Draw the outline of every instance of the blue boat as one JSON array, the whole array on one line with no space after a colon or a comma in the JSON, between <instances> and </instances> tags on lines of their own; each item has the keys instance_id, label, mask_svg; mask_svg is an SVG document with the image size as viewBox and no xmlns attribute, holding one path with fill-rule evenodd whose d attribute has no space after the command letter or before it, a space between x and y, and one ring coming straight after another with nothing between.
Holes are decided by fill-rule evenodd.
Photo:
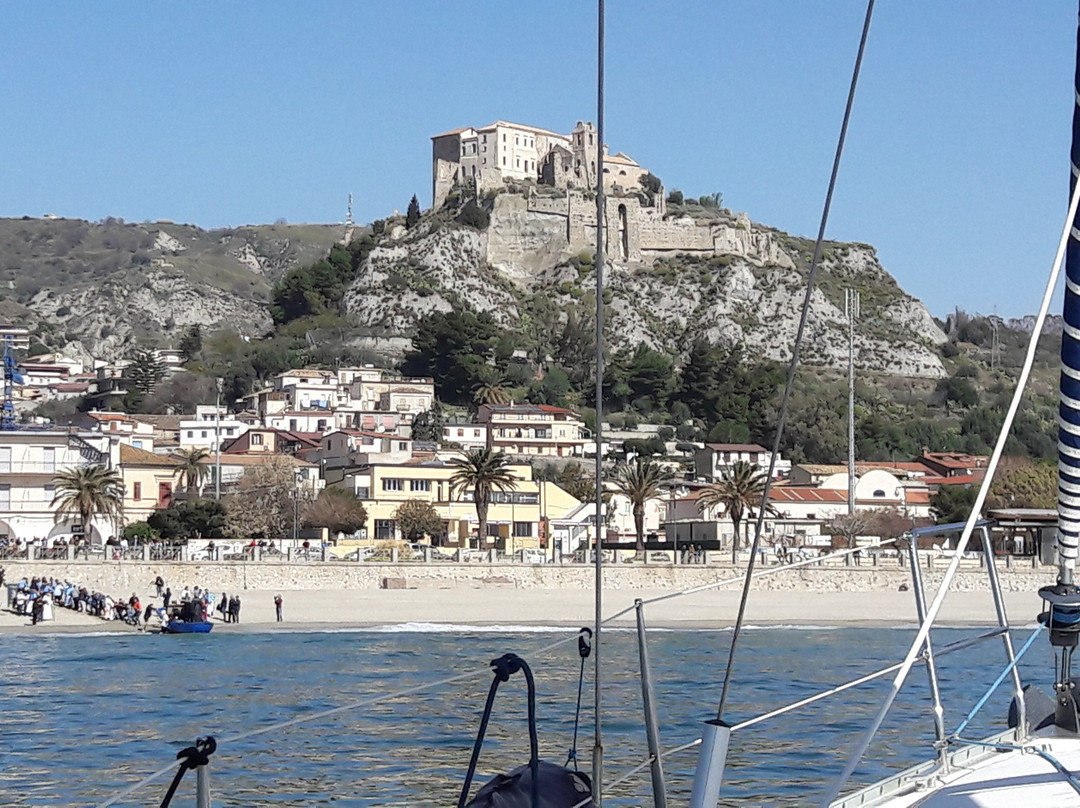
<instances>
[{"instance_id":1,"label":"blue boat","mask_svg":"<svg viewBox=\"0 0 1080 808\"><path fill-rule=\"evenodd\" d=\"M162 622L161 633L209 633L214 625L210 622L202 619L203 605L200 601L188 603L170 605L166 618Z\"/></svg>"}]
</instances>

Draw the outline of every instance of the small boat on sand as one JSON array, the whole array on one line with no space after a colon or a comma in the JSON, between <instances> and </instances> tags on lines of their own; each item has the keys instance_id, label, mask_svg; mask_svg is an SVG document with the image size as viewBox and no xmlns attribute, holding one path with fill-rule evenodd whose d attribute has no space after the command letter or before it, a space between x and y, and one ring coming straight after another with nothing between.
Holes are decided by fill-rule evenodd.
<instances>
[{"instance_id":1,"label":"small boat on sand","mask_svg":"<svg viewBox=\"0 0 1080 808\"><path fill-rule=\"evenodd\" d=\"M203 605L199 600L187 603L173 604L162 615L161 632L170 634L191 633L209 633L214 625L203 617Z\"/></svg>"}]
</instances>

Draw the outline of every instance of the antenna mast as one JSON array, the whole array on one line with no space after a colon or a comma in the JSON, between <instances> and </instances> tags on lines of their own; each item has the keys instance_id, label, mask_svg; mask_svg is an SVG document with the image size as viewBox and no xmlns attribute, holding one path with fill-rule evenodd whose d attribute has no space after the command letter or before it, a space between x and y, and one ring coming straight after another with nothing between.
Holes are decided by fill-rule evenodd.
<instances>
[{"instance_id":1,"label":"antenna mast","mask_svg":"<svg viewBox=\"0 0 1080 808\"><path fill-rule=\"evenodd\" d=\"M350 192L348 196L348 201L343 242L345 246L349 245L352 239L354 231L354 225L352 208L353 202L353 194Z\"/></svg>"},{"instance_id":2,"label":"antenna mast","mask_svg":"<svg viewBox=\"0 0 1080 808\"><path fill-rule=\"evenodd\" d=\"M856 468L855 453L855 411L854 407L855 397L855 321L859 317L860 299L860 294L857 289L845 288L845 314L848 320L849 353L848 372L848 505L848 514L855 514L855 497Z\"/></svg>"}]
</instances>

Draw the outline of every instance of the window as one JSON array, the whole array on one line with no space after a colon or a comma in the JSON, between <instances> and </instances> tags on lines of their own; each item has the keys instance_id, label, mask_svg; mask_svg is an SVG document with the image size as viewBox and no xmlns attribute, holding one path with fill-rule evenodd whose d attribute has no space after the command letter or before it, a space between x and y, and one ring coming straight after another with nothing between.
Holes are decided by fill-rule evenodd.
<instances>
[{"instance_id":1,"label":"window","mask_svg":"<svg viewBox=\"0 0 1080 808\"><path fill-rule=\"evenodd\" d=\"M546 439L551 437L550 429L546 428L535 428L535 437L539 439Z\"/></svg>"},{"instance_id":2,"label":"window","mask_svg":"<svg viewBox=\"0 0 1080 808\"><path fill-rule=\"evenodd\" d=\"M187 438L192 439L194 436L194 431L192 430L188 430L187 433Z\"/></svg>"},{"instance_id":3,"label":"window","mask_svg":"<svg viewBox=\"0 0 1080 808\"><path fill-rule=\"evenodd\" d=\"M502 142L505 143L506 141L506 132L502 133Z\"/></svg>"},{"instance_id":4,"label":"window","mask_svg":"<svg viewBox=\"0 0 1080 808\"><path fill-rule=\"evenodd\" d=\"M56 472L56 451L55 447L46 447L44 451L43 471L48 472Z\"/></svg>"},{"instance_id":5,"label":"window","mask_svg":"<svg viewBox=\"0 0 1080 808\"><path fill-rule=\"evenodd\" d=\"M885 498L885 490L878 489L873 492L873 497L878 498Z\"/></svg>"},{"instance_id":6,"label":"window","mask_svg":"<svg viewBox=\"0 0 1080 808\"><path fill-rule=\"evenodd\" d=\"M431 484L430 480L410 480L410 491L415 492L431 492Z\"/></svg>"},{"instance_id":7,"label":"window","mask_svg":"<svg viewBox=\"0 0 1080 808\"><path fill-rule=\"evenodd\" d=\"M398 441L398 447L399 451L408 451L408 442L404 441Z\"/></svg>"},{"instance_id":8,"label":"window","mask_svg":"<svg viewBox=\"0 0 1080 808\"><path fill-rule=\"evenodd\" d=\"M142 499L142 486L141 482L133 482L133 499L137 501Z\"/></svg>"},{"instance_id":9,"label":"window","mask_svg":"<svg viewBox=\"0 0 1080 808\"><path fill-rule=\"evenodd\" d=\"M157 507L162 508L166 508L171 504L172 498L172 483L166 482L162 482L158 484L158 498Z\"/></svg>"},{"instance_id":10,"label":"window","mask_svg":"<svg viewBox=\"0 0 1080 808\"><path fill-rule=\"evenodd\" d=\"M533 523L529 522L519 522L515 521L513 524L513 537L532 537L533 533L532 533Z\"/></svg>"},{"instance_id":11,"label":"window","mask_svg":"<svg viewBox=\"0 0 1080 808\"><path fill-rule=\"evenodd\" d=\"M489 523L487 526L487 536L490 538L498 538L500 534L499 533L499 527L497 524L493 524Z\"/></svg>"},{"instance_id":12,"label":"window","mask_svg":"<svg viewBox=\"0 0 1080 808\"><path fill-rule=\"evenodd\" d=\"M135 448L142 448L143 444L144 443L140 440L133 440L131 445Z\"/></svg>"},{"instance_id":13,"label":"window","mask_svg":"<svg viewBox=\"0 0 1080 808\"><path fill-rule=\"evenodd\" d=\"M385 491L401 491L404 489L403 480L396 478L384 478L382 481L382 489Z\"/></svg>"},{"instance_id":14,"label":"window","mask_svg":"<svg viewBox=\"0 0 1080 808\"><path fill-rule=\"evenodd\" d=\"M298 420L292 417L289 421L289 431L297 431L298 427Z\"/></svg>"},{"instance_id":15,"label":"window","mask_svg":"<svg viewBox=\"0 0 1080 808\"><path fill-rule=\"evenodd\" d=\"M459 437L463 437L464 435L464 429L459 428L458 430L457 428L457 436Z\"/></svg>"},{"instance_id":16,"label":"window","mask_svg":"<svg viewBox=\"0 0 1080 808\"><path fill-rule=\"evenodd\" d=\"M520 168L520 159L516 159L515 162L515 166L516 168Z\"/></svg>"},{"instance_id":17,"label":"window","mask_svg":"<svg viewBox=\"0 0 1080 808\"><path fill-rule=\"evenodd\" d=\"M365 500L370 499L370 488L366 486L356 488L356 494L360 499Z\"/></svg>"},{"instance_id":18,"label":"window","mask_svg":"<svg viewBox=\"0 0 1080 808\"><path fill-rule=\"evenodd\" d=\"M208 430L202 430L201 433L201 438L207 438L208 434Z\"/></svg>"},{"instance_id":19,"label":"window","mask_svg":"<svg viewBox=\"0 0 1080 808\"><path fill-rule=\"evenodd\" d=\"M11 487L9 484L0 485L0 510L10 510L11 504Z\"/></svg>"},{"instance_id":20,"label":"window","mask_svg":"<svg viewBox=\"0 0 1080 808\"><path fill-rule=\"evenodd\" d=\"M263 445L263 435L260 433L253 433L250 437L250 441L251 445Z\"/></svg>"},{"instance_id":21,"label":"window","mask_svg":"<svg viewBox=\"0 0 1080 808\"><path fill-rule=\"evenodd\" d=\"M505 155L502 159L502 165L505 166L506 166L506 159Z\"/></svg>"},{"instance_id":22,"label":"window","mask_svg":"<svg viewBox=\"0 0 1080 808\"><path fill-rule=\"evenodd\" d=\"M380 540L389 540L394 538L395 530L395 523L393 520L379 519L375 519L375 539Z\"/></svg>"}]
</instances>

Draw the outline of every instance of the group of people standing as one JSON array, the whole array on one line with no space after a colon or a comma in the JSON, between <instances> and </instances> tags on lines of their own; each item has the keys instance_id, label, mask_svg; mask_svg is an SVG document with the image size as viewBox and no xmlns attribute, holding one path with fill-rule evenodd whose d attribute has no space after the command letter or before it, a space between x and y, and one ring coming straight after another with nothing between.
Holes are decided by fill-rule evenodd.
<instances>
[{"instance_id":1,"label":"group of people standing","mask_svg":"<svg viewBox=\"0 0 1080 808\"><path fill-rule=\"evenodd\" d=\"M228 597L227 593L223 592L218 606L218 610L221 614L222 620L227 623L240 623L241 601L239 596Z\"/></svg>"},{"instance_id":2,"label":"group of people standing","mask_svg":"<svg viewBox=\"0 0 1080 808\"><path fill-rule=\"evenodd\" d=\"M104 620L122 620L136 626L143 620L142 606L136 593L127 598L121 596L115 597L66 581L60 581L52 578L36 577L29 579L25 577L18 582L12 605L17 614L30 616L32 624L54 619L54 607L62 607L99 617Z\"/></svg>"}]
</instances>

